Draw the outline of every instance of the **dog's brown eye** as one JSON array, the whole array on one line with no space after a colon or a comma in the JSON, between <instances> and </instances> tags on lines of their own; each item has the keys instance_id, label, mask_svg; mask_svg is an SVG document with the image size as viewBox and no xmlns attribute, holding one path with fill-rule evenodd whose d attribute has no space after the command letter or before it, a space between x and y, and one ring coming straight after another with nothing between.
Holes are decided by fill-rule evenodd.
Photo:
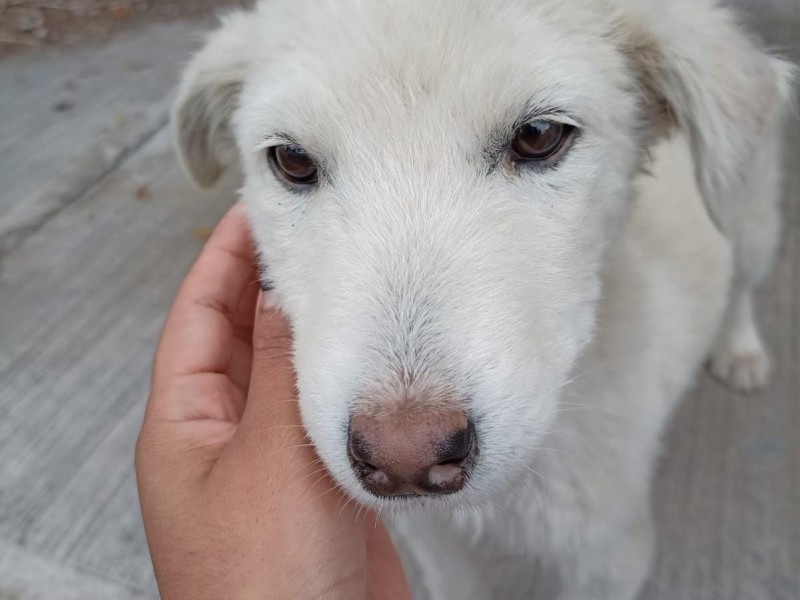
<instances>
[{"instance_id":1,"label":"dog's brown eye","mask_svg":"<svg viewBox=\"0 0 800 600\"><path fill-rule=\"evenodd\" d=\"M287 183L294 186L309 186L315 184L318 178L318 169L312 158L301 148L295 145L282 145L271 147L268 152L270 166L278 177Z\"/></svg>"},{"instance_id":2,"label":"dog's brown eye","mask_svg":"<svg viewBox=\"0 0 800 600\"><path fill-rule=\"evenodd\" d=\"M574 127L562 123L539 120L528 123L519 128L515 134L512 144L513 158L517 161L543 161L554 157L567 146L567 142L571 139Z\"/></svg>"}]
</instances>

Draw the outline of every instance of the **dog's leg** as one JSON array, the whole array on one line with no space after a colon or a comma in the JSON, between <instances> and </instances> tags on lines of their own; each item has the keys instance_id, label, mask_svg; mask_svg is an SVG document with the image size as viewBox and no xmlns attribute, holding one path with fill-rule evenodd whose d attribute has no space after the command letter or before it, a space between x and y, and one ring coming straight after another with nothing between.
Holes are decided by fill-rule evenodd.
<instances>
[{"instance_id":1,"label":"dog's leg","mask_svg":"<svg viewBox=\"0 0 800 600\"><path fill-rule=\"evenodd\" d=\"M755 321L753 290L744 286L736 285L732 292L729 306L711 356L710 370L713 375L733 388L745 392L761 389L767 382L770 368L770 362Z\"/></svg>"},{"instance_id":2,"label":"dog's leg","mask_svg":"<svg viewBox=\"0 0 800 600\"><path fill-rule=\"evenodd\" d=\"M590 548L584 548L577 557L566 565L562 577L562 588L557 600L635 600L639 593L651 569L655 546L654 528L649 509L641 509L638 517L631 521L618 535L606 540L602 545L594 545Z\"/></svg>"},{"instance_id":3,"label":"dog's leg","mask_svg":"<svg viewBox=\"0 0 800 600\"><path fill-rule=\"evenodd\" d=\"M768 378L770 363L755 320L754 293L770 271L776 250L779 232L780 158L778 135L775 135L764 152L754 163L746 185L736 194L744 194L740 198L732 198L741 208L731 240L734 258L734 274L728 307L710 358L710 369L712 374L732 387L742 391L752 391L764 386Z\"/></svg>"}]
</instances>

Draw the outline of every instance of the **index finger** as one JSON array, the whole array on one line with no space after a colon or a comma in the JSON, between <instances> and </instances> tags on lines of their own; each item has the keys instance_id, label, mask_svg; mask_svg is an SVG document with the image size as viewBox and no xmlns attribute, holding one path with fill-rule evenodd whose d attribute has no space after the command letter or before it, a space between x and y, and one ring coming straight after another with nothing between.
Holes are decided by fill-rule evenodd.
<instances>
[{"instance_id":1,"label":"index finger","mask_svg":"<svg viewBox=\"0 0 800 600\"><path fill-rule=\"evenodd\" d=\"M154 378L172 377L205 373L226 373L233 347L234 318L248 285L257 278L253 249L244 209L238 202L220 221L180 288L165 323L154 364Z\"/></svg>"}]
</instances>

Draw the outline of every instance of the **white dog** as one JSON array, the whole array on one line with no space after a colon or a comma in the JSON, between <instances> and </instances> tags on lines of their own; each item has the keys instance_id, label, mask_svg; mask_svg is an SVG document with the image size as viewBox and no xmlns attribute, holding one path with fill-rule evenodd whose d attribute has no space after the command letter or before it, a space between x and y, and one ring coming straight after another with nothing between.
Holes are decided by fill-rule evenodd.
<instances>
[{"instance_id":1,"label":"white dog","mask_svg":"<svg viewBox=\"0 0 800 600\"><path fill-rule=\"evenodd\" d=\"M769 365L753 319L752 293L769 269L776 243L780 121L789 97L790 66L760 49L736 24L730 11L706 0L265 0L255 11L230 14L189 66L173 115L181 161L200 185L211 185L237 153L245 174L243 193L267 279L294 328L300 408L310 439L337 482L356 500L377 509L421 566L428 591L435 600L504 599L631 600L647 576L653 545L648 489L660 435L678 400L708 356L715 374L741 389L763 385Z\"/></svg>"}]
</instances>

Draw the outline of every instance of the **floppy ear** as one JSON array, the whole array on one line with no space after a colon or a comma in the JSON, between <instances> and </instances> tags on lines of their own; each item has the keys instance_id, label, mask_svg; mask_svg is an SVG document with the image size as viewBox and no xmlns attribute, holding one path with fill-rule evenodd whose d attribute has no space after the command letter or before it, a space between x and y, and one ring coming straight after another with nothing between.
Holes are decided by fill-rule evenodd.
<instances>
[{"instance_id":1,"label":"floppy ear","mask_svg":"<svg viewBox=\"0 0 800 600\"><path fill-rule=\"evenodd\" d=\"M227 165L235 160L236 152L234 140L230 130L230 120L236 107L247 67L251 22L245 13L235 13L222 19L222 27L210 35L203 49L194 56L183 76L176 101L173 107L171 121L175 146L181 165L199 187L209 187L217 181Z\"/></svg>"},{"instance_id":2,"label":"floppy ear","mask_svg":"<svg viewBox=\"0 0 800 600\"><path fill-rule=\"evenodd\" d=\"M664 123L675 123L687 133L692 147L697 182L712 220L726 235L734 225L744 194L735 192L744 187L757 190L758 186L747 185L764 161L779 160L779 124L789 102L793 68L789 63L771 56L757 45L734 20L732 12L711 0L671 0L667 2L636 2L637 9L622 16L626 30L624 49L640 80L646 103L646 118Z\"/></svg>"}]
</instances>

